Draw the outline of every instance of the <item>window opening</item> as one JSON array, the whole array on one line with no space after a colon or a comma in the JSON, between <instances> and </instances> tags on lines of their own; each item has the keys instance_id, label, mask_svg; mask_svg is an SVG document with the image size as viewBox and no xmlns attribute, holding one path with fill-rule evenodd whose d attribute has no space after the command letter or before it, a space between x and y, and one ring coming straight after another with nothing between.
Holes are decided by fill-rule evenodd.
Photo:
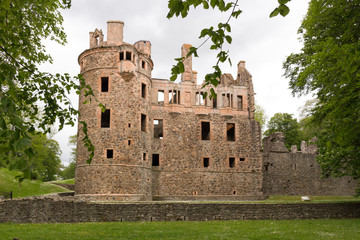
<instances>
[{"instance_id":1,"label":"window opening","mask_svg":"<svg viewBox=\"0 0 360 240\"><path fill-rule=\"evenodd\" d=\"M204 140L210 140L210 122L201 122L201 139Z\"/></svg>"},{"instance_id":2,"label":"window opening","mask_svg":"<svg viewBox=\"0 0 360 240\"><path fill-rule=\"evenodd\" d=\"M130 52L126 52L126 60L130 60L131 62L132 58L132 53Z\"/></svg>"},{"instance_id":3,"label":"window opening","mask_svg":"<svg viewBox=\"0 0 360 240\"><path fill-rule=\"evenodd\" d=\"M120 52L120 60L124 60L124 52Z\"/></svg>"},{"instance_id":4,"label":"window opening","mask_svg":"<svg viewBox=\"0 0 360 240\"><path fill-rule=\"evenodd\" d=\"M108 92L109 88L109 78L107 77L101 77L101 92Z\"/></svg>"},{"instance_id":5,"label":"window opening","mask_svg":"<svg viewBox=\"0 0 360 240\"><path fill-rule=\"evenodd\" d=\"M204 105L205 103L204 97L203 99L204 93L202 92L196 92L196 105Z\"/></svg>"},{"instance_id":6,"label":"window opening","mask_svg":"<svg viewBox=\"0 0 360 240\"><path fill-rule=\"evenodd\" d=\"M131 123L130 124L129 122L128 127L131 128Z\"/></svg>"},{"instance_id":7,"label":"window opening","mask_svg":"<svg viewBox=\"0 0 360 240\"><path fill-rule=\"evenodd\" d=\"M176 96L178 96L178 100L177 103L180 104L181 103L180 100L180 91L178 91L178 95Z\"/></svg>"},{"instance_id":8,"label":"window opening","mask_svg":"<svg viewBox=\"0 0 360 240\"><path fill-rule=\"evenodd\" d=\"M235 166L235 158L234 157L230 157L229 160L229 166L230 168L234 168Z\"/></svg>"},{"instance_id":9,"label":"window opening","mask_svg":"<svg viewBox=\"0 0 360 240\"><path fill-rule=\"evenodd\" d=\"M142 98L146 98L146 84L142 83L141 86L141 94Z\"/></svg>"},{"instance_id":10,"label":"window opening","mask_svg":"<svg viewBox=\"0 0 360 240\"><path fill-rule=\"evenodd\" d=\"M173 95L172 94L172 90L169 90L169 104L172 104L172 99Z\"/></svg>"},{"instance_id":11,"label":"window opening","mask_svg":"<svg viewBox=\"0 0 360 240\"><path fill-rule=\"evenodd\" d=\"M226 127L227 133L227 141L235 141L235 124L233 123L227 123Z\"/></svg>"},{"instance_id":12,"label":"window opening","mask_svg":"<svg viewBox=\"0 0 360 240\"><path fill-rule=\"evenodd\" d=\"M159 154L152 154L152 166L159 166Z\"/></svg>"},{"instance_id":13,"label":"window opening","mask_svg":"<svg viewBox=\"0 0 360 240\"><path fill-rule=\"evenodd\" d=\"M113 149L107 149L107 154L106 154L108 159L112 159L113 157Z\"/></svg>"},{"instance_id":14,"label":"window opening","mask_svg":"<svg viewBox=\"0 0 360 240\"><path fill-rule=\"evenodd\" d=\"M173 90L173 103L176 104L177 102L177 98L178 94L177 96L177 91L175 90Z\"/></svg>"},{"instance_id":15,"label":"window opening","mask_svg":"<svg viewBox=\"0 0 360 240\"><path fill-rule=\"evenodd\" d=\"M203 165L205 168L209 167L209 158L203 158Z\"/></svg>"},{"instance_id":16,"label":"window opening","mask_svg":"<svg viewBox=\"0 0 360 240\"><path fill-rule=\"evenodd\" d=\"M163 139L163 120L161 119L154 119L154 138Z\"/></svg>"},{"instance_id":17,"label":"window opening","mask_svg":"<svg viewBox=\"0 0 360 240\"><path fill-rule=\"evenodd\" d=\"M230 98L230 94L228 94L226 95L227 99L227 105L225 106L230 107L230 100L231 102Z\"/></svg>"},{"instance_id":18,"label":"window opening","mask_svg":"<svg viewBox=\"0 0 360 240\"><path fill-rule=\"evenodd\" d=\"M240 161L245 161L245 158L240 158Z\"/></svg>"},{"instance_id":19,"label":"window opening","mask_svg":"<svg viewBox=\"0 0 360 240\"><path fill-rule=\"evenodd\" d=\"M143 161L146 161L146 153L143 153Z\"/></svg>"},{"instance_id":20,"label":"window opening","mask_svg":"<svg viewBox=\"0 0 360 240\"><path fill-rule=\"evenodd\" d=\"M213 98L213 108L217 108L217 98Z\"/></svg>"},{"instance_id":21,"label":"window opening","mask_svg":"<svg viewBox=\"0 0 360 240\"><path fill-rule=\"evenodd\" d=\"M142 68L145 69L145 61L142 60Z\"/></svg>"},{"instance_id":22,"label":"window opening","mask_svg":"<svg viewBox=\"0 0 360 240\"><path fill-rule=\"evenodd\" d=\"M101 128L109 128L110 126L110 111L111 110L107 109L103 112L101 112Z\"/></svg>"},{"instance_id":23,"label":"window opening","mask_svg":"<svg viewBox=\"0 0 360 240\"><path fill-rule=\"evenodd\" d=\"M130 147L131 144L131 140L128 140L128 144Z\"/></svg>"},{"instance_id":24,"label":"window opening","mask_svg":"<svg viewBox=\"0 0 360 240\"><path fill-rule=\"evenodd\" d=\"M158 90L158 96L157 100L159 105L163 105L164 103L164 90Z\"/></svg>"},{"instance_id":25,"label":"window opening","mask_svg":"<svg viewBox=\"0 0 360 240\"><path fill-rule=\"evenodd\" d=\"M236 195L236 191L233 191L233 195Z\"/></svg>"},{"instance_id":26,"label":"window opening","mask_svg":"<svg viewBox=\"0 0 360 240\"><path fill-rule=\"evenodd\" d=\"M146 131L146 120L147 116L145 114L141 114L141 131L147 132Z\"/></svg>"},{"instance_id":27,"label":"window opening","mask_svg":"<svg viewBox=\"0 0 360 240\"><path fill-rule=\"evenodd\" d=\"M237 106L238 110L243 110L243 97L241 96L237 96L237 104L238 102Z\"/></svg>"}]
</instances>

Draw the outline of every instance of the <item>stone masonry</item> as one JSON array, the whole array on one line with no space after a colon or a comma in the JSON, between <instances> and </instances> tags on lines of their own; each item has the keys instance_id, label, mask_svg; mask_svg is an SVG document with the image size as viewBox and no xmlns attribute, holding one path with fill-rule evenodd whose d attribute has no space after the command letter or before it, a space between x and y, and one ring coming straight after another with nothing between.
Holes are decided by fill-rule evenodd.
<instances>
[{"instance_id":1,"label":"stone masonry","mask_svg":"<svg viewBox=\"0 0 360 240\"><path fill-rule=\"evenodd\" d=\"M107 42L102 31L97 29L90 33L90 48L81 53L78 59L81 71L86 81L91 87L97 99L107 107L103 113L95 100L87 104L82 104L86 99L84 95L80 96L80 121L85 120L88 124L88 133L96 149L91 165L85 163L89 153L82 143L83 134L79 126L75 195L96 200L128 200L132 201L147 200L223 200L262 199L262 162L260 125L254 120L254 93L251 75L245 67L245 61L239 61L237 77L225 73L221 78L221 83L216 89L217 99L202 98L207 89L197 84L197 73L193 70L191 56L184 61L185 71L182 75L180 84L163 79L152 78L151 73L154 65L151 59L151 43L147 41L139 41L134 44L123 43L123 31L124 23L119 21L108 21ZM180 51L185 57L191 46L185 43Z\"/></svg>"}]
</instances>

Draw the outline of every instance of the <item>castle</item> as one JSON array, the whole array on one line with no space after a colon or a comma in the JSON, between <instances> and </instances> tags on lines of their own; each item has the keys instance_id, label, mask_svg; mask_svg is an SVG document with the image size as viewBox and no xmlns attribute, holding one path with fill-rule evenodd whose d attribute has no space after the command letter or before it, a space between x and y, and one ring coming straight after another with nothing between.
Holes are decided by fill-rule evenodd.
<instances>
[{"instance_id":1,"label":"castle","mask_svg":"<svg viewBox=\"0 0 360 240\"><path fill-rule=\"evenodd\" d=\"M197 81L197 74L192 68L192 57L187 57L184 62L185 71L181 76L181 83L176 83L163 79L152 78L153 62L151 58L151 43L147 41L139 41L133 44L123 42L123 33L124 23L120 21L107 21L107 42L102 31L97 29L90 33L90 47L79 55L78 62L86 83L90 85L97 99L107 107L103 113L95 100L87 104L82 104L86 99L84 95L80 95L79 106L80 115L79 121L85 120L88 125L88 134L96 149L91 165L85 163L89 153L82 143L83 134L79 126L77 157L75 195L97 200L136 201L163 200L245 200L263 199L265 195L276 193L276 184L282 187L281 176L272 181L271 166L279 158L278 154L282 153L289 157L291 153L282 150L271 154L271 147L267 147L267 153L262 153L260 126L254 118L254 92L251 75L246 68L244 60L237 64L237 77L225 73L220 80L220 84L215 88L217 99L202 98L205 90ZM185 58L191 46L185 43L181 49L181 56ZM267 146L275 143L269 141ZM273 181L274 186L268 186ZM288 185L287 179L283 180Z\"/></svg>"}]
</instances>

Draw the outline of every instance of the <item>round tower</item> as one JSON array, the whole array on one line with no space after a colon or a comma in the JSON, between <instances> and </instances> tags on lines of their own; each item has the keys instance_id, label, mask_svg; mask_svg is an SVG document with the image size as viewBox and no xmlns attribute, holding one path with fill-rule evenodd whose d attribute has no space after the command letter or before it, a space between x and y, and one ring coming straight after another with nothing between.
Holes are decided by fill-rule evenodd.
<instances>
[{"instance_id":1,"label":"round tower","mask_svg":"<svg viewBox=\"0 0 360 240\"><path fill-rule=\"evenodd\" d=\"M95 148L95 154L91 164L86 163L89 153L82 142L84 136L80 124L78 131L77 162L76 174L75 195L87 197L96 200L123 200L128 201L151 200L151 164L148 159L150 153L146 151L151 148L150 114L151 110L150 98L151 76L153 65L151 58L151 45L149 41L139 41L133 45L123 42L123 31L124 23L120 21L108 21L107 34L107 41L103 41L102 31L96 30L90 33L90 48L81 53L78 59L81 71L85 80L91 87L96 99L105 106L106 110L102 112L98 102L94 99L89 103L83 104L88 98L81 94L79 101L79 121L85 121L88 125L88 134Z\"/></svg>"}]
</instances>

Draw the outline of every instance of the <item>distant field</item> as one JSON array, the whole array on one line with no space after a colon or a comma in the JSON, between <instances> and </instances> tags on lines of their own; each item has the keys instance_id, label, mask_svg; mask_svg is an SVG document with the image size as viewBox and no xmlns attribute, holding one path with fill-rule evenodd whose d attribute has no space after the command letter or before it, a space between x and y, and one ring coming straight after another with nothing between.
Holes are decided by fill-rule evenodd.
<instances>
[{"instance_id":1,"label":"distant field","mask_svg":"<svg viewBox=\"0 0 360 240\"><path fill-rule=\"evenodd\" d=\"M4 168L0 168L0 192L8 192L13 191L13 198L40 195L51 193L64 192L70 192L66 189L49 183L35 180L29 181L31 180L24 180L23 182L19 183L15 176L19 175L20 173L16 171L10 171Z\"/></svg>"},{"instance_id":2,"label":"distant field","mask_svg":"<svg viewBox=\"0 0 360 240\"><path fill-rule=\"evenodd\" d=\"M319 220L299 220L273 221L269 220L245 221L220 221L198 222L143 222L127 223L123 222L115 223L88 223L66 224L0 224L0 233L1 239L47 239L59 240L64 239L139 239L184 239L188 240L195 239L260 239L322 239L326 240L333 239L339 239L343 240L360 238L360 219L343 219L339 220L331 219L323 219Z\"/></svg>"}]
</instances>

